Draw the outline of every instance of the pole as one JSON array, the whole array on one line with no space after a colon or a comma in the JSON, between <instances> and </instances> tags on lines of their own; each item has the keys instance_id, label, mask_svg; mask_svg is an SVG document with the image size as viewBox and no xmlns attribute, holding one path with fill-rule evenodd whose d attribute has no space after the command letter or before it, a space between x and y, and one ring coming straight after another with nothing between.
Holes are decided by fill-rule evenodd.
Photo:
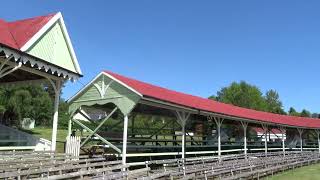
<instances>
[{"instance_id":1,"label":"pole","mask_svg":"<svg viewBox=\"0 0 320 180\"><path fill-rule=\"evenodd\" d=\"M319 130L315 131L317 132L318 144L318 150L320 154L320 142L319 133L320 135Z\"/></svg>"},{"instance_id":2,"label":"pole","mask_svg":"<svg viewBox=\"0 0 320 180\"><path fill-rule=\"evenodd\" d=\"M283 128L280 129L282 133L282 146L283 156L285 156L285 138L284 140L285 129Z\"/></svg>"},{"instance_id":3,"label":"pole","mask_svg":"<svg viewBox=\"0 0 320 180\"><path fill-rule=\"evenodd\" d=\"M72 130L72 122L71 117L68 122L68 136L71 136Z\"/></svg>"},{"instance_id":4,"label":"pole","mask_svg":"<svg viewBox=\"0 0 320 180\"><path fill-rule=\"evenodd\" d=\"M245 159L247 159L247 129L248 123L243 121L241 121L241 123L243 128L243 132L244 138L243 136L244 144L244 149Z\"/></svg>"},{"instance_id":5,"label":"pole","mask_svg":"<svg viewBox=\"0 0 320 180\"><path fill-rule=\"evenodd\" d=\"M267 143L267 125L263 124L262 123L262 127L264 132L265 142L264 141L265 149L265 155L267 158L267 148L268 150Z\"/></svg>"},{"instance_id":6,"label":"pole","mask_svg":"<svg viewBox=\"0 0 320 180\"><path fill-rule=\"evenodd\" d=\"M122 164L125 165L126 165L126 161L127 149L127 139L128 123L128 115L125 115L124 118L124 122L123 137L123 141L122 156Z\"/></svg>"},{"instance_id":7,"label":"pole","mask_svg":"<svg viewBox=\"0 0 320 180\"><path fill-rule=\"evenodd\" d=\"M57 130L58 124L58 113L60 97L61 86L61 82L60 81L56 81L56 83L52 83L54 91L55 91L54 108L53 120L52 137L51 151L55 151L56 149Z\"/></svg>"},{"instance_id":8,"label":"pole","mask_svg":"<svg viewBox=\"0 0 320 180\"><path fill-rule=\"evenodd\" d=\"M182 139L181 146L182 144L181 148L182 154L183 163L185 158L186 156L186 150L185 152L186 146L186 134L185 129L186 123L190 116L190 113L185 112L175 111L178 122L181 125L182 129Z\"/></svg>"},{"instance_id":9,"label":"pole","mask_svg":"<svg viewBox=\"0 0 320 180\"><path fill-rule=\"evenodd\" d=\"M215 120L218 132L218 156L220 162L221 160L221 126L223 121L224 120L218 117L214 117L214 121Z\"/></svg>"},{"instance_id":10,"label":"pole","mask_svg":"<svg viewBox=\"0 0 320 180\"><path fill-rule=\"evenodd\" d=\"M182 123L182 159L185 159L185 153L186 155L185 150L186 145L185 142L186 144L185 137L186 133L185 132L185 123Z\"/></svg>"},{"instance_id":11,"label":"pole","mask_svg":"<svg viewBox=\"0 0 320 180\"><path fill-rule=\"evenodd\" d=\"M303 141L302 137L303 129L298 129L300 128L297 129L299 134L300 140L300 150L302 153L303 149Z\"/></svg>"}]
</instances>

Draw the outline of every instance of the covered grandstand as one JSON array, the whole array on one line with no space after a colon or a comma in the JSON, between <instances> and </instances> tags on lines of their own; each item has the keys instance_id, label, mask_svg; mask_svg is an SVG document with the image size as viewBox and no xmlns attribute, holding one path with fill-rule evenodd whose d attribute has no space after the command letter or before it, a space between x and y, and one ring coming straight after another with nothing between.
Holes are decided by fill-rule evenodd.
<instances>
[{"instance_id":1,"label":"covered grandstand","mask_svg":"<svg viewBox=\"0 0 320 180\"><path fill-rule=\"evenodd\" d=\"M90 121L97 125L95 129L91 129L81 121L71 117L69 125L69 134L72 130L72 122L92 133L89 137L84 137L81 147L84 147L89 140L100 140L106 149L110 149L109 153L119 154L122 158L123 164L126 164L126 159L130 157L171 156L181 156L182 159L193 156L217 154L220 158L222 153L242 152L246 155L248 151L264 151L266 155L271 150L280 150L284 152L288 150L320 150L319 132L320 126L319 119L281 115L238 107L208 99L182 93L146 83L108 71L103 71L73 97L69 100L70 106L69 110L72 116L80 113ZM135 117L142 114L150 116L155 128L147 127L150 131L136 130L135 125ZM280 141L262 141L261 137L256 138L250 137L250 128L257 129L262 128L264 137L277 136ZM99 121L90 119L90 109L97 109L104 110L108 115ZM99 131L105 122L113 121L115 116L121 119L109 128ZM156 120L151 116L159 116L163 126L156 126ZM117 125L121 127L119 132L111 130ZM235 130L231 132L227 129Z\"/></svg>"}]
</instances>

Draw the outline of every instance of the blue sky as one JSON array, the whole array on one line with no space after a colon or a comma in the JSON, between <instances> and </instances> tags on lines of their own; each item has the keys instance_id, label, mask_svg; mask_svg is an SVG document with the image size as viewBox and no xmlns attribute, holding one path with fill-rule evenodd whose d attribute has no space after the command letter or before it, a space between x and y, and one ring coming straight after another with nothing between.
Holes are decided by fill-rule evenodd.
<instances>
[{"instance_id":1,"label":"blue sky","mask_svg":"<svg viewBox=\"0 0 320 180\"><path fill-rule=\"evenodd\" d=\"M80 82L74 83L68 83L63 92L63 97L68 98L101 71L105 69L175 90L206 97L216 93L216 91L234 81L244 80L261 88L263 92L269 89L274 89L278 91L286 109L291 106L299 110L305 108L314 112L320 112L320 87L319 83L320 75L320 1L280 1L276 0L264 1L190 1L184 0L178 1L166 0L152 1L148 0L126 1L71 1L45 1L39 0L19 1L9 0L0 12L1 18L8 20L14 20L57 12L62 12L66 24L84 75Z\"/></svg>"}]
</instances>

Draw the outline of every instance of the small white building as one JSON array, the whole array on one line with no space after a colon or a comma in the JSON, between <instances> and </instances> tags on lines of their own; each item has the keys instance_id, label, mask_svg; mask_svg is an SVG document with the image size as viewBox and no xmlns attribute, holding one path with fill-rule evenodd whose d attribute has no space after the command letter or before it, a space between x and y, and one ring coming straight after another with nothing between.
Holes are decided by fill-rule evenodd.
<instances>
[{"instance_id":1,"label":"small white building","mask_svg":"<svg viewBox=\"0 0 320 180\"><path fill-rule=\"evenodd\" d=\"M275 128L271 129L267 132L267 137L265 137L264 130L262 128L256 127L252 129L257 133L258 138L259 137L261 137L263 142L267 139L268 142L273 141L271 142L280 141L282 140L282 134L281 130ZM286 141L286 133L284 133L284 138Z\"/></svg>"}]
</instances>

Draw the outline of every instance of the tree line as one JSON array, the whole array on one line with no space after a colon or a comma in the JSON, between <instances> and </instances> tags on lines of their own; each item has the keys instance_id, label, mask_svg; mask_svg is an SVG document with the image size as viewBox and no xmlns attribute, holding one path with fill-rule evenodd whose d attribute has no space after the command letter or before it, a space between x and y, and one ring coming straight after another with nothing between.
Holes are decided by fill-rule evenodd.
<instances>
[{"instance_id":1,"label":"tree line","mask_svg":"<svg viewBox=\"0 0 320 180\"><path fill-rule=\"evenodd\" d=\"M34 119L37 126L51 127L52 125L53 108L54 98L54 94L52 88L48 87L44 87L39 85L28 85L24 86L0 87L0 123L6 125L10 126L21 127L21 123L24 118L29 118ZM67 103L61 98L59 109L59 127L66 127L67 122L69 117L67 113L68 107Z\"/></svg>"},{"instance_id":2,"label":"tree line","mask_svg":"<svg viewBox=\"0 0 320 180\"><path fill-rule=\"evenodd\" d=\"M221 88L216 94L209 97L211 99L221 102L237 106L251 109L268 112L279 114L297 116L306 117L310 117L319 118L319 114L315 113L312 113L304 108L301 112L296 111L293 107L290 107L288 113L284 110L282 102L279 95L277 91L272 89L267 91L264 95L259 88L244 81L239 82L232 82L229 86Z\"/></svg>"}]
</instances>

